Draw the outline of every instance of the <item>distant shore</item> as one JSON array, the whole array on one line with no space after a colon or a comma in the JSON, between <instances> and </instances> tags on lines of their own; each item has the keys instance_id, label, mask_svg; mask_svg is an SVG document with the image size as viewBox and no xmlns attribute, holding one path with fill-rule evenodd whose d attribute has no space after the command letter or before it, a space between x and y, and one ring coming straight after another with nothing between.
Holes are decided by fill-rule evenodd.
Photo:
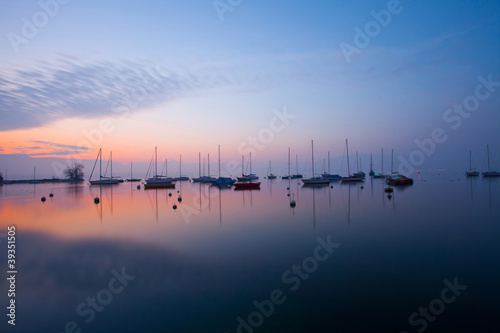
<instances>
[{"instance_id":1,"label":"distant shore","mask_svg":"<svg viewBox=\"0 0 500 333\"><path fill-rule=\"evenodd\" d=\"M19 184L29 184L48 183L81 183L85 181L84 179L75 179L77 180L71 179L70 179L48 178L50 179L45 179L17 180L6 180L0 181L0 185Z\"/></svg>"}]
</instances>

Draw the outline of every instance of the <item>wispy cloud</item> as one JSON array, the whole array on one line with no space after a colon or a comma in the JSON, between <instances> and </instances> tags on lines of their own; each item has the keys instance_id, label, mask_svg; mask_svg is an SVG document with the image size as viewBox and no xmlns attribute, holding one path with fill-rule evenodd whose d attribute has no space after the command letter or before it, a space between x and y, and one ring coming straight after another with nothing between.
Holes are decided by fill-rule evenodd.
<instances>
[{"instance_id":1,"label":"wispy cloud","mask_svg":"<svg viewBox=\"0 0 500 333\"><path fill-rule=\"evenodd\" d=\"M36 68L19 69L7 72L0 72L0 116L2 120L0 127L1 131L23 128L35 127L65 118L76 117L90 118L108 115L116 115L117 111L127 107L127 112L131 112L160 103L195 94L201 91L235 83L224 75L210 68L190 69L185 67L167 68L159 64L153 64L136 61L107 61L85 62L74 57L64 57L51 64L42 61Z\"/></svg>"},{"instance_id":2,"label":"wispy cloud","mask_svg":"<svg viewBox=\"0 0 500 333\"><path fill-rule=\"evenodd\" d=\"M49 156L65 156L85 154L91 151L91 148L87 147L77 146L37 140L28 140L24 144L15 146L9 146L7 150L0 148L0 151L7 151L11 154L23 154L34 157Z\"/></svg>"}]
</instances>

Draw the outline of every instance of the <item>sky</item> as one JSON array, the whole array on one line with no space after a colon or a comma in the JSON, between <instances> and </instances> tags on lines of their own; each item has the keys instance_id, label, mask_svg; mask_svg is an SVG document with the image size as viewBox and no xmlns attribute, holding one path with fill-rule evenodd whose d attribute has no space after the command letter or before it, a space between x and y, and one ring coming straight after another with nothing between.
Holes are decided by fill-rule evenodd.
<instances>
[{"instance_id":1,"label":"sky","mask_svg":"<svg viewBox=\"0 0 500 333\"><path fill-rule=\"evenodd\" d=\"M212 171L217 169L217 149L220 144L223 174L237 175L242 154L248 160L251 151L254 168L264 173L271 159L274 173L287 174L288 146L292 152L292 161L297 154L301 173L311 174L311 140L314 140L315 172L322 171L327 152L331 152L334 172L345 174L345 140L349 139L350 161L358 150L365 172L369 165L369 155L373 154L374 170L379 172L382 147L386 166L390 165L390 150L394 149L394 168L410 175L419 170L454 169L464 171L469 164L468 155L471 149L476 168L485 169L486 147L489 143L493 166L500 167L500 1L320 1L178 0L150 1L0 0L0 171L8 170L9 178L30 178L36 166L41 177L61 176L61 164L84 160L87 176L100 147L105 159L112 150L116 170L124 173L133 161L142 177L157 145L159 161L169 160L169 168L177 169L180 154L187 174L194 177L198 171L198 153L211 156Z\"/></svg>"}]
</instances>

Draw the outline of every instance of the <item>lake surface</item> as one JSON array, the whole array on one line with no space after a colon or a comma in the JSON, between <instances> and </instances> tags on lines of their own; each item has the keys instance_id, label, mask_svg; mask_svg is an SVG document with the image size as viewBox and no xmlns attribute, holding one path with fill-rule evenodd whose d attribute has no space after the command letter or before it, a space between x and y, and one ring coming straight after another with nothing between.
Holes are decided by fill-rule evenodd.
<instances>
[{"instance_id":1,"label":"lake surface","mask_svg":"<svg viewBox=\"0 0 500 333\"><path fill-rule=\"evenodd\" d=\"M500 179L467 179L461 174L422 175L411 187L396 188L389 200L383 181L377 179L351 185L335 183L325 187L303 187L296 181L262 179L261 191L237 191L188 182L177 183L177 189L138 190L134 182L105 187L64 184L0 185L0 269L5 277L7 269L7 226L16 225L17 278L16 283L16 327L7 324L7 280L0 281L0 306L3 310L1 332L245 332L497 332L500 300ZM289 204L288 192L298 203L294 209ZM94 204L94 196L102 198L99 204Z\"/></svg>"}]
</instances>

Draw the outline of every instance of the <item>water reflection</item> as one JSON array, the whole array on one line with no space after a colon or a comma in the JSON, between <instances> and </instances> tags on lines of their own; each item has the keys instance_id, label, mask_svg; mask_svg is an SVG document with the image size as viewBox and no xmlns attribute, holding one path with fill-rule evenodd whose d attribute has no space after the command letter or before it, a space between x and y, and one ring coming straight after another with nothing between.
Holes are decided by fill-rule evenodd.
<instances>
[{"instance_id":1,"label":"water reflection","mask_svg":"<svg viewBox=\"0 0 500 333\"><path fill-rule=\"evenodd\" d=\"M440 317L439 323L453 324L463 311L471 311L483 321L488 319L480 314L497 306L491 295L491 288L500 277L499 267L492 264L500 252L500 245L497 240L500 233L498 197L500 190L498 179L463 180L450 182L450 178L426 176L428 181L422 181L404 189L396 188L390 200L385 192L383 180L368 180L363 184L336 184L326 187L302 187L298 181L263 181L261 191L236 191L200 183L183 183L178 189L183 201L177 202L177 190L159 189L145 191L125 182L112 188L69 184L5 185L0 188L0 226L4 231L11 223L19 226L20 269L19 312L23 314L19 332L62 331L66 322L72 320L85 324L75 311L77 305L88 297L93 297L108 283L111 270L126 267L127 272L138 277L88 326L81 326L87 332L146 332L161 331L184 332L235 332L238 317L254 311L253 301L267 299L271 290L283 287L281 277L284 272L312 255L318 236L342 243L341 251L311 274L299 291L287 295L287 301L259 328L259 332L306 331L311 324L320 331L323 326L332 331L369 331L375 321L389 331L400 331L406 328L408 316L425 302L436 298L443 279L457 276L470 286L465 297L445 310L448 317ZM39 196L54 192L54 197L41 204ZM297 201L297 207L289 207L292 197ZM5 268L5 256L0 256L0 266ZM95 195L102 199L97 206L93 201ZM217 201L215 209L211 210L212 200ZM3 279L0 288L5 290L6 283Z\"/></svg>"}]
</instances>

